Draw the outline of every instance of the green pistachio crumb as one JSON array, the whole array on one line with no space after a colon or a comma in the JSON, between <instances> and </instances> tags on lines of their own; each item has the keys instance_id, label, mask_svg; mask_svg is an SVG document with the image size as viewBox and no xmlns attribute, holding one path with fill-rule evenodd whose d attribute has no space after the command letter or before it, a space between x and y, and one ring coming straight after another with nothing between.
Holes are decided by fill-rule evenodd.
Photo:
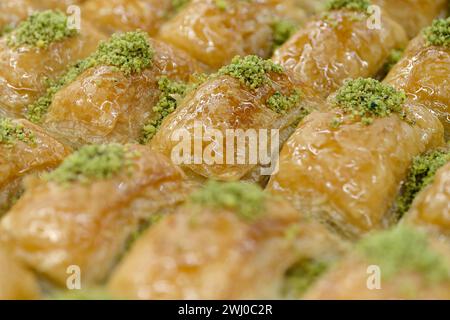
<instances>
[{"instance_id":1,"label":"green pistachio crumb","mask_svg":"<svg viewBox=\"0 0 450 320\"><path fill-rule=\"evenodd\" d=\"M8 35L7 44L11 47L17 47L25 45L41 48L47 48L50 44L73 36L77 34L77 30L68 28L67 16L60 11L53 11L49 10L31 14L26 21L22 22L13 32Z\"/></svg>"},{"instance_id":2,"label":"green pistachio crumb","mask_svg":"<svg viewBox=\"0 0 450 320\"><path fill-rule=\"evenodd\" d=\"M156 133L161 125L163 120L170 114L175 111L178 105L178 101L185 96L189 88L187 84L179 82L172 81L166 77L162 77L158 82L159 90L161 91L160 98L156 105L153 107L154 115L150 121L144 126L141 141L141 143L145 144L149 142L153 137Z\"/></svg>"},{"instance_id":3,"label":"green pistachio crumb","mask_svg":"<svg viewBox=\"0 0 450 320\"><path fill-rule=\"evenodd\" d=\"M327 7L328 10L334 10L345 9L366 12L371 4L372 3L368 0L332 0L328 2Z\"/></svg>"},{"instance_id":4,"label":"green pistachio crumb","mask_svg":"<svg viewBox=\"0 0 450 320\"><path fill-rule=\"evenodd\" d=\"M116 67L126 75L140 72L151 65L154 54L154 52L148 41L146 33L139 31L134 32L129 32L121 34L115 34L107 41L102 42L93 57L95 61L95 65L107 65Z\"/></svg>"},{"instance_id":5,"label":"green pistachio crumb","mask_svg":"<svg viewBox=\"0 0 450 320\"><path fill-rule=\"evenodd\" d=\"M268 99L267 104L271 110L272 110L277 113L281 114L285 114L291 109L298 105L301 100L301 92L299 89L295 89L293 93L292 94L288 96L284 95L280 92L277 92L272 96Z\"/></svg>"},{"instance_id":6,"label":"green pistachio crumb","mask_svg":"<svg viewBox=\"0 0 450 320\"><path fill-rule=\"evenodd\" d=\"M371 264L377 265L381 268L382 277L388 279L404 271L417 272L421 274L429 282L438 282L450 279L450 267L445 259L431 248L425 234L405 226L399 226L391 230L376 233L362 240L358 245L358 250L368 259Z\"/></svg>"},{"instance_id":7,"label":"green pistachio crumb","mask_svg":"<svg viewBox=\"0 0 450 320\"><path fill-rule=\"evenodd\" d=\"M274 50L282 45L296 32L297 28L296 24L288 20L276 20L272 25L273 34Z\"/></svg>"},{"instance_id":8,"label":"green pistachio crumb","mask_svg":"<svg viewBox=\"0 0 450 320\"><path fill-rule=\"evenodd\" d=\"M223 182L209 181L202 189L194 193L191 197L191 202L198 205L216 208L222 208L232 210L241 218L247 221L251 221L259 217L264 211L264 204L266 196L261 188L255 184L240 182Z\"/></svg>"},{"instance_id":9,"label":"green pistachio crumb","mask_svg":"<svg viewBox=\"0 0 450 320\"><path fill-rule=\"evenodd\" d=\"M331 101L334 106L343 110L345 114L349 114L353 118L358 118L364 125L369 125L377 118L386 117L393 113L398 113L403 119L407 118L403 109L403 104L406 99L406 95L403 91L399 91L389 85L385 84L373 79L366 79L360 78L358 79L349 81L338 90L333 100ZM340 120L335 120L332 125L340 123Z\"/></svg>"},{"instance_id":10,"label":"green pistachio crumb","mask_svg":"<svg viewBox=\"0 0 450 320\"><path fill-rule=\"evenodd\" d=\"M445 19L438 19L433 21L432 25L424 30L424 35L426 39L428 45L433 46L441 46L446 48L450 47L450 18Z\"/></svg>"},{"instance_id":11,"label":"green pistachio crumb","mask_svg":"<svg viewBox=\"0 0 450 320\"><path fill-rule=\"evenodd\" d=\"M282 73L283 69L281 65L276 64L270 60L266 60L254 55L250 55L243 58L236 56L229 65L221 68L218 73L221 75L228 75L239 80L244 84L252 89L256 89L268 83L269 82L268 73Z\"/></svg>"},{"instance_id":12,"label":"green pistachio crumb","mask_svg":"<svg viewBox=\"0 0 450 320\"><path fill-rule=\"evenodd\" d=\"M23 142L27 144L32 144L36 143L36 138L34 134L31 130L26 129L23 125L15 123L11 120L7 118L0 117L0 144L5 144L3 145L11 146L18 141Z\"/></svg>"},{"instance_id":13,"label":"green pistachio crumb","mask_svg":"<svg viewBox=\"0 0 450 320\"><path fill-rule=\"evenodd\" d=\"M408 175L403 185L401 193L396 202L396 208L398 217L402 217L409 209L416 195L427 186L433 182L436 172L447 163L450 161L450 151L446 150L434 150L423 155L415 157L410 167Z\"/></svg>"},{"instance_id":14,"label":"green pistachio crumb","mask_svg":"<svg viewBox=\"0 0 450 320\"><path fill-rule=\"evenodd\" d=\"M131 32L119 34L115 34L107 41L101 43L95 53L85 59L79 61L69 67L65 73L60 78L50 82L45 94L32 104L27 107L27 117L31 122L39 123L49 108L56 93L65 86L73 82L81 73L90 68L101 65L106 65L115 67L129 77L132 73L137 73L150 66L151 66L154 52L147 39L147 35L140 30L135 32Z\"/></svg>"},{"instance_id":15,"label":"green pistachio crumb","mask_svg":"<svg viewBox=\"0 0 450 320\"><path fill-rule=\"evenodd\" d=\"M184 7L191 1L189 0L172 0L172 6L174 11L177 12L179 11Z\"/></svg>"},{"instance_id":16,"label":"green pistachio crumb","mask_svg":"<svg viewBox=\"0 0 450 320\"><path fill-rule=\"evenodd\" d=\"M307 259L308 260L303 260L297 263L288 270L285 276L283 288L283 294L288 297L297 298L301 297L312 284L322 275L323 275L328 268L328 264L324 262L315 260Z\"/></svg>"},{"instance_id":17,"label":"green pistachio crumb","mask_svg":"<svg viewBox=\"0 0 450 320\"><path fill-rule=\"evenodd\" d=\"M60 184L66 184L76 182L88 183L94 180L107 179L124 170L129 169L131 160L134 155L128 151L125 146L118 144L110 144L106 145L89 145L83 147L65 159L59 167L45 176L46 180Z\"/></svg>"},{"instance_id":18,"label":"green pistachio crumb","mask_svg":"<svg viewBox=\"0 0 450 320\"><path fill-rule=\"evenodd\" d=\"M228 9L229 3L228 4L227 0L215 0L214 2L217 8L221 9L219 10L224 10L224 11Z\"/></svg>"}]
</instances>

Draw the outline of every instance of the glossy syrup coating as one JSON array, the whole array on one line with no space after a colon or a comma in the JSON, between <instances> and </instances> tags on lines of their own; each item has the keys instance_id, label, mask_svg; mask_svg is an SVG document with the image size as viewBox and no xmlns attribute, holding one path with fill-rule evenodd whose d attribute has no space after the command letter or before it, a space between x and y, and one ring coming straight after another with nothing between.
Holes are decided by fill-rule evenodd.
<instances>
[{"instance_id":1,"label":"glossy syrup coating","mask_svg":"<svg viewBox=\"0 0 450 320\"><path fill-rule=\"evenodd\" d=\"M0 113L4 113L16 116L24 115L26 107L35 101L46 92L49 80L53 80L63 73L67 66L91 54L97 48L98 42L106 37L97 31L86 23L77 35L52 43L46 48L40 48L29 46L12 47L8 45L8 40L7 36L0 38Z\"/></svg>"},{"instance_id":2,"label":"glossy syrup coating","mask_svg":"<svg viewBox=\"0 0 450 320\"><path fill-rule=\"evenodd\" d=\"M51 9L58 9L63 11L71 5L77 5L91 0L29 0L36 8L40 10Z\"/></svg>"},{"instance_id":3,"label":"glossy syrup coating","mask_svg":"<svg viewBox=\"0 0 450 320\"><path fill-rule=\"evenodd\" d=\"M407 105L407 111L416 122L413 126L396 115L375 119L370 126L347 118L337 128L332 125L340 111L314 112L304 119L282 149L280 157L280 170L269 180L268 191L287 197L299 209L332 226L348 237L357 237L370 231L386 227L393 223L393 217L389 212L413 158L427 150L439 147L444 143L442 126L436 117L426 109L413 105Z\"/></svg>"},{"instance_id":4,"label":"glossy syrup coating","mask_svg":"<svg viewBox=\"0 0 450 320\"><path fill-rule=\"evenodd\" d=\"M201 70L197 63L182 51L158 41L147 39L155 52L151 66L138 73L134 73L128 76L113 67L102 65L88 69L76 78L76 80L61 89L55 96L44 119L43 125L46 129L75 146L92 143L118 142L123 143L139 141L144 123L153 115L153 107L158 101L161 93L158 86L158 80L163 76L176 81L187 81L192 74Z\"/></svg>"},{"instance_id":5,"label":"glossy syrup coating","mask_svg":"<svg viewBox=\"0 0 450 320\"><path fill-rule=\"evenodd\" d=\"M22 181L25 176L32 174L39 174L55 168L72 150L50 136L41 128L33 124L26 120L13 120L12 123L20 125L33 135L33 141L26 142L18 140L11 144L0 143L0 215L7 211L14 200L22 190Z\"/></svg>"},{"instance_id":6,"label":"glossy syrup coating","mask_svg":"<svg viewBox=\"0 0 450 320\"><path fill-rule=\"evenodd\" d=\"M213 69L217 69L229 63L233 57L237 55L244 56L252 54L265 58L270 56L273 45L273 34L271 26L275 8L274 4L261 3L255 0L249 1L225 1L226 5L225 9L220 7L216 0L193 0L172 19L162 27L159 37L162 40L186 51L195 58Z\"/></svg>"},{"instance_id":7,"label":"glossy syrup coating","mask_svg":"<svg viewBox=\"0 0 450 320\"><path fill-rule=\"evenodd\" d=\"M270 138L272 128L279 131L279 148L293 131L299 120L304 117L305 113L318 107L321 103L311 92L307 85L302 84L290 72L284 72L280 74L274 73L269 75L270 81L261 87L253 90L244 85L237 79L227 75L219 75L213 76L191 93L181 102L176 110L164 120L159 130L150 143L151 147L170 157L179 144L188 142L192 147L191 152L187 151L187 161L178 164L184 169L204 178L216 179L224 181L230 181L242 179L260 181L262 172L261 168L264 164L258 159L252 161L248 155L243 163L238 163L238 154L247 154L257 146L259 151L252 152L252 156L264 154L269 156L270 149L275 141ZM285 113L280 114L268 107L268 99L278 91L287 96L292 95L295 90L299 90L299 102ZM267 144L261 138L251 145L249 138L243 143L239 143L237 139L233 140L232 135L243 137L246 132L254 131L258 134L260 129L267 130ZM213 139L216 143L209 141L207 135L212 133L212 130L219 130L219 135ZM194 163L194 157L200 157L201 163ZM227 142L233 147L227 149ZM271 158L273 166L276 160ZM194 145L198 145L199 149L195 149ZM227 137L227 130L231 134Z\"/></svg>"},{"instance_id":8,"label":"glossy syrup coating","mask_svg":"<svg viewBox=\"0 0 450 320\"><path fill-rule=\"evenodd\" d=\"M439 117L445 129L446 138L450 138L450 49L442 46L433 46L427 45L424 36L420 35L412 41L406 50L402 59L391 71L384 81L399 89L404 90L410 100L429 109Z\"/></svg>"},{"instance_id":9,"label":"glossy syrup coating","mask_svg":"<svg viewBox=\"0 0 450 320\"><path fill-rule=\"evenodd\" d=\"M296 5L304 9L307 13L308 14L315 14L324 10L328 1L329 0L312 0L314 1L308 0L292 0Z\"/></svg>"},{"instance_id":10,"label":"glossy syrup coating","mask_svg":"<svg viewBox=\"0 0 450 320\"><path fill-rule=\"evenodd\" d=\"M407 37L402 27L388 17L383 15L381 29L370 29L367 24L368 16L364 13L345 10L338 10L329 12L310 21L274 53L273 60L297 74L301 80L311 85L317 94L325 98L340 87L348 79L354 79L360 77L372 77L377 74L393 49L405 46L407 42Z\"/></svg>"},{"instance_id":11,"label":"glossy syrup coating","mask_svg":"<svg viewBox=\"0 0 450 320\"><path fill-rule=\"evenodd\" d=\"M32 13L36 11L50 9L58 9L66 13L66 9L71 5L78 5L86 0L2 0L0 3L0 35L5 28L9 29L18 25L18 23L25 19Z\"/></svg>"},{"instance_id":12,"label":"glossy syrup coating","mask_svg":"<svg viewBox=\"0 0 450 320\"><path fill-rule=\"evenodd\" d=\"M83 284L91 284L103 280L125 248L128 237L139 228L139 224L159 212L165 212L184 199L186 191L183 173L177 168L170 164L169 160L142 146L127 146L133 157L127 161L127 168L108 178L89 181L78 181L62 184L45 180L29 180L26 188L26 192L1 222L1 231L19 258L32 268L60 285L65 285L67 277L66 269L74 264L81 269Z\"/></svg>"},{"instance_id":13,"label":"glossy syrup coating","mask_svg":"<svg viewBox=\"0 0 450 320\"><path fill-rule=\"evenodd\" d=\"M407 33L409 38L413 38L425 27L431 24L432 21L436 18L445 16L448 9L448 0L398 0L394 1L390 0L372 0L373 5L379 5L390 17L401 25Z\"/></svg>"},{"instance_id":14,"label":"glossy syrup coating","mask_svg":"<svg viewBox=\"0 0 450 320\"><path fill-rule=\"evenodd\" d=\"M8 31L15 26L21 21L26 19L28 15L32 13L34 8L33 7L30 0L2 0L0 3L0 35L6 31Z\"/></svg>"},{"instance_id":15,"label":"glossy syrup coating","mask_svg":"<svg viewBox=\"0 0 450 320\"><path fill-rule=\"evenodd\" d=\"M318 282L303 298L306 300L417 300L426 300L431 299L446 300L450 299L449 288L450 284L448 281L429 286L421 276L413 272L405 272L390 281L382 281L380 290L375 289L369 290L367 283L369 275L367 271L370 265L370 262L359 257L352 257L344 260L331 272L322 277Z\"/></svg>"},{"instance_id":16,"label":"glossy syrup coating","mask_svg":"<svg viewBox=\"0 0 450 320\"><path fill-rule=\"evenodd\" d=\"M439 236L443 236L450 240L450 162L437 172L433 183L425 188L415 199L410 210L406 214L404 218L404 223L427 230Z\"/></svg>"},{"instance_id":17,"label":"glossy syrup coating","mask_svg":"<svg viewBox=\"0 0 450 320\"><path fill-rule=\"evenodd\" d=\"M83 18L89 21L98 29L108 34L120 31L134 31L138 29L142 30L153 36L158 32L161 25L168 17L173 9L172 0L89 0L81 7Z\"/></svg>"},{"instance_id":18,"label":"glossy syrup coating","mask_svg":"<svg viewBox=\"0 0 450 320\"><path fill-rule=\"evenodd\" d=\"M34 275L28 270L13 256L8 248L2 244L0 244L0 300L25 300L40 299L40 293L38 283Z\"/></svg>"},{"instance_id":19,"label":"glossy syrup coating","mask_svg":"<svg viewBox=\"0 0 450 320\"><path fill-rule=\"evenodd\" d=\"M338 262L313 285L303 297L308 300L426 300L430 299L445 300L450 299L450 276L449 272L450 260L450 251L448 245L439 242L431 238L426 238L428 243L424 244L422 238L411 239L410 235L402 234L403 239L399 237L383 244L372 244L370 250L365 252L358 243L354 251ZM380 234L374 234L371 238L378 237L380 240ZM410 240L410 244L399 242Z\"/></svg>"},{"instance_id":20,"label":"glossy syrup coating","mask_svg":"<svg viewBox=\"0 0 450 320\"><path fill-rule=\"evenodd\" d=\"M283 200L274 199L267 201L260 218L251 221L243 220L232 210L185 206L173 214L164 218L144 233L118 267L112 277L108 286L112 294L117 297L132 299L278 299L282 297L282 288L286 271L298 260L318 257L323 258L339 255L344 251L344 245L322 225L300 218L297 212Z\"/></svg>"}]
</instances>

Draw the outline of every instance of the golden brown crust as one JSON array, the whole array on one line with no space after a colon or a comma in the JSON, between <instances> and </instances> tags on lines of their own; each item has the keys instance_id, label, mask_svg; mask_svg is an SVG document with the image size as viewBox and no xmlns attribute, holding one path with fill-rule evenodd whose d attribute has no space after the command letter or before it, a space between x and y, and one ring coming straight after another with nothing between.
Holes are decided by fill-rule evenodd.
<instances>
[{"instance_id":1,"label":"golden brown crust","mask_svg":"<svg viewBox=\"0 0 450 320\"><path fill-rule=\"evenodd\" d=\"M186 51L196 59L209 66L213 69L217 69L222 66L228 64L235 55L243 56L254 54L268 59L272 51L273 37L271 26L273 15L274 5L259 3L255 1L228 1L226 10L221 9L214 0L194 0L176 16L163 26L160 32L160 39Z\"/></svg>"},{"instance_id":2,"label":"golden brown crust","mask_svg":"<svg viewBox=\"0 0 450 320\"><path fill-rule=\"evenodd\" d=\"M82 7L83 18L88 20L98 29L108 34L119 32L134 31L138 29L145 31L150 35L154 35L158 32L160 27L169 15L172 8L172 0L89 0Z\"/></svg>"},{"instance_id":3,"label":"golden brown crust","mask_svg":"<svg viewBox=\"0 0 450 320\"><path fill-rule=\"evenodd\" d=\"M409 44L401 61L395 65L384 81L390 84L397 88L405 91L408 97L413 103L421 105L429 109L440 118L446 132L446 138L450 137L450 49L442 47L430 46L426 45L424 37L420 35Z\"/></svg>"},{"instance_id":4,"label":"golden brown crust","mask_svg":"<svg viewBox=\"0 0 450 320\"><path fill-rule=\"evenodd\" d=\"M0 35L3 28L8 26L13 27L17 26L20 22L24 20L32 13L36 11L51 9L57 9L66 12L66 9L71 5L75 5L80 4L87 0L2 0L0 3Z\"/></svg>"},{"instance_id":5,"label":"golden brown crust","mask_svg":"<svg viewBox=\"0 0 450 320\"><path fill-rule=\"evenodd\" d=\"M34 11L30 0L2 0L0 3L0 34L4 27L5 28L17 26L19 22L26 19L28 15Z\"/></svg>"},{"instance_id":6,"label":"golden brown crust","mask_svg":"<svg viewBox=\"0 0 450 320\"><path fill-rule=\"evenodd\" d=\"M305 82L311 84L318 95L324 98L336 90L348 79L355 79L359 77L372 77L376 75L393 49L403 47L408 41L402 28L388 17L383 17L381 29L369 29L367 23L367 16L363 13L344 11L332 11L324 17L319 16L308 23L280 48L274 53L273 60L288 69L293 71Z\"/></svg>"},{"instance_id":7,"label":"golden brown crust","mask_svg":"<svg viewBox=\"0 0 450 320\"><path fill-rule=\"evenodd\" d=\"M0 243L0 300L26 300L39 299L40 295L39 287L36 279L34 275L26 269L23 266L11 253L9 249Z\"/></svg>"},{"instance_id":8,"label":"golden brown crust","mask_svg":"<svg viewBox=\"0 0 450 320\"><path fill-rule=\"evenodd\" d=\"M25 120L13 120L14 123L18 124L31 131L35 138L34 143L28 143L20 141L16 141L13 145L0 144L0 214L9 208L14 199L22 189L21 181L26 175L42 173L54 168L71 152L71 149L61 143L50 136L39 127Z\"/></svg>"},{"instance_id":9,"label":"golden brown crust","mask_svg":"<svg viewBox=\"0 0 450 320\"><path fill-rule=\"evenodd\" d=\"M400 273L388 278L383 277L383 269L380 267L380 289L374 289L370 276L374 274L373 269L368 268L374 264L360 253L353 253L343 259L327 273L305 294L304 299L309 300L446 300L450 299L449 280L437 281L430 284L430 280L426 278L418 272L403 270ZM442 254L448 263L450 263L450 253L448 247L434 241L432 243L433 249Z\"/></svg>"},{"instance_id":10,"label":"golden brown crust","mask_svg":"<svg viewBox=\"0 0 450 320\"><path fill-rule=\"evenodd\" d=\"M40 10L51 9L58 9L64 11L68 6L73 5L77 5L89 0L29 0L36 8Z\"/></svg>"},{"instance_id":11,"label":"golden brown crust","mask_svg":"<svg viewBox=\"0 0 450 320\"><path fill-rule=\"evenodd\" d=\"M427 110L411 105L409 111L418 122L413 126L395 115L375 120L372 125L366 126L360 122L346 121L337 128L332 127L332 122L338 116L336 112L313 113L302 121L296 131L289 139L280 153L280 171L272 177L268 186L268 190L286 197L292 201L296 207L330 224L346 235L353 237L391 225L393 217L388 213L413 158L427 150L439 147L444 143L442 124Z\"/></svg>"},{"instance_id":12,"label":"golden brown crust","mask_svg":"<svg viewBox=\"0 0 450 320\"><path fill-rule=\"evenodd\" d=\"M425 27L431 24L434 19L440 17L444 17L448 8L448 1L444 0L394 0L396 1L388 0L371 0L375 5L379 5L390 17L401 25L407 33L409 38L413 38Z\"/></svg>"},{"instance_id":13,"label":"golden brown crust","mask_svg":"<svg viewBox=\"0 0 450 320\"><path fill-rule=\"evenodd\" d=\"M315 109L321 102L311 94L311 89L297 80L290 72L281 74L272 74L270 83L255 90L251 90L235 78L228 76L214 76L208 80L181 102L176 111L167 117L151 142L153 148L172 158L172 153L181 142L187 142L180 139L179 133L188 133L188 140L193 147L209 130L218 129L222 136L224 144L220 144L220 137L214 138L222 147L222 151L217 147L215 147L217 158L213 163L208 163L208 151L212 142L204 140L200 144L202 164L191 163L181 163L182 168L190 170L196 174L208 178L229 181L241 179L253 171L257 171L252 179L258 181L260 177L261 162L251 162L248 156L243 164L238 164L238 148L243 149L243 145L227 137L227 129L235 130L231 133L242 136L248 130L267 129L269 135L271 129L280 129L280 145L285 141L294 128L300 117L304 115L305 109L310 110ZM267 101L274 93L278 91L287 96L291 95L295 89L300 89L300 102L285 114L280 114L270 109L267 105ZM233 154L227 155L226 141L233 145ZM271 144L263 144L258 140L257 145L270 151ZM250 142L246 139L244 151L251 150ZM190 158L195 156L194 149L189 155ZM199 137L199 129L204 129ZM227 161L229 155L232 161ZM215 157L211 157L212 162Z\"/></svg>"}]
</instances>

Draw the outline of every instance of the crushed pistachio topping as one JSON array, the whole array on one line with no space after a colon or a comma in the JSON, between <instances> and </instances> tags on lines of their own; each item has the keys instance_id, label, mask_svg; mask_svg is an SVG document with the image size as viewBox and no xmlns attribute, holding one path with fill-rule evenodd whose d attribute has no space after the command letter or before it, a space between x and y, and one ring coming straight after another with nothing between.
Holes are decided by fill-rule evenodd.
<instances>
[{"instance_id":1,"label":"crushed pistachio topping","mask_svg":"<svg viewBox=\"0 0 450 320\"><path fill-rule=\"evenodd\" d=\"M349 114L353 118L359 118L363 124L368 125L374 121L374 118L386 117L393 113L399 113L402 118L406 118L402 106L406 99L406 95L403 91L399 91L389 85L385 84L373 79L366 79L360 78L358 79L349 81L337 91L336 95L331 102L334 106L343 110L345 114ZM337 119L335 124L340 124Z\"/></svg>"},{"instance_id":2,"label":"crushed pistachio topping","mask_svg":"<svg viewBox=\"0 0 450 320\"><path fill-rule=\"evenodd\" d=\"M328 10L334 10L345 9L359 11L363 11L363 12L367 11L371 3L369 0L332 0L328 2L327 7Z\"/></svg>"},{"instance_id":3,"label":"crushed pistachio topping","mask_svg":"<svg viewBox=\"0 0 450 320\"><path fill-rule=\"evenodd\" d=\"M434 150L423 155L415 157L411 166L407 177L402 188L401 194L396 201L396 207L398 216L401 217L404 213L408 211L416 195L427 186L433 182L436 172L447 163L450 161L450 151L446 150Z\"/></svg>"},{"instance_id":4,"label":"crushed pistachio topping","mask_svg":"<svg viewBox=\"0 0 450 320\"><path fill-rule=\"evenodd\" d=\"M324 262L315 260L307 259L308 260L303 260L297 263L288 270L285 276L283 288L283 292L285 296L294 298L298 298L302 296L306 291L328 268L328 264Z\"/></svg>"},{"instance_id":5,"label":"crushed pistachio topping","mask_svg":"<svg viewBox=\"0 0 450 320\"><path fill-rule=\"evenodd\" d=\"M154 52L147 39L147 35L143 32L138 31L119 34L115 34L107 41L101 43L95 53L85 59L81 60L74 64L58 79L50 82L49 86L45 94L27 108L27 118L32 121L37 123L41 121L51 104L54 96L60 89L74 81L77 77L87 69L101 65L108 65L116 68L128 76L129 75L140 72L147 67L151 66Z\"/></svg>"},{"instance_id":6,"label":"crushed pistachio topping","mask_svg":"<svg viewBox=\"0 0 450 320\"><path fill-rule=\"evenodd\" d=\"M288 20L276 20L272 25L273 34L274 50L282 45L296 32L297 28L296 24Z\"/></svg>"},{"instance_id":7,"label":"crushed pistachio topping","mask_svg":"<svg viewBox=\"0 0 450 320\"><path fill-rule=\"evenodd\" d=\"M77 30L68 28L67 20L68 20L66 15L60 11L53 11L49 10L31 14L26 21L22 22L14 31L8 35L7 44L11 47L17 47L25 45L41 48L47 48L50 44L73 36L77 34Z\"/></svg>"},{"instance_id":8,"label":"crushed pistachio topping","mask_svg":"<svg viewBox=\"0 0 450 320\"><path fill-rule=\"evenodd\" d=\"M283 69L281 65L276 64L270 60L266 60L254 55L250 55L243 58L236 56L229 65L222 67L217 74L224 75L228 75L237 79L247 86L252 89L256 89L266 84L270 81L267 75L269 73L282 73Z\"/></svg>"},{"instance_id":9,"label":"crushed pistachio topping","mask_svg":"<svg viewBox=\"0 0 450 320\"><path fill-rule=\"evenodd\" d=\"M129 152L125 146L118 144L109 144L105 145L89 145L83 147L65 159L58 168L46 175L46 180L60 184L64 184L76 182L88 183L94 180L107 179L112 177L122 171L130 168L131 160L135 154Z\"/></svg>"},{"instance_id":10,"label":"crushed pistachio topping","mask_svg":"<svg viewBox=\"0 0 450 320\"><path fill-rule=\"evenodd\" d=\"M153 137L156 133L161 125L162 121L177 108L178 102L187 93L189 86L184 83L172 81L166 77L162 77L158 82L159 90L161 91L160 98L156 105L152 108L155 114L153 118L144 126L143 131L143 135L140 143L147 144Z\"/></svg>"},{"instance_id":11,"label":"crushed pistachio topping","mask_svg":"<svg viewBox=\"0 0 450 320\"><path fill-rule=\"evenodd\" d=\"M10 146L19 141L29 144L33 144L36 142L36 138L34 134L31 130L26 129L22 124L18 124L7 118L0 117L0 144L4 144Z\"/></svg>"},{"instance_id":12,"label":"crushed pistachio topping","mask_svg":"<svg viewBox=\"0 0 450 320\"><path fill-rule=\"evenodd\" d=\"M284 95L280 92L277 92L272 96L268 99L267 104L269 108L277 113L281 114L285 114L291 109L298 105L301 100L302 94L301 96L301 91L299 89L295 89L293 93L292 94L288 96Z\"/></svg>"},{"instance_id":13,"label":"crushed pistachio topping","mask_svg":"<svg viewBox=\"0 0 450 320\"><path fill-rule=\"evenodd\" d=\"M377 233L362 240L358 245L358 250L363 253L370 263L380 266L383 277L388 279L404 271L418 272L429 282L441 281L450 279L450 267L445 259L431 248L425 234L405 226L399 226L394 229Z\"/></svg>"},{"instance_id":14,"label":"crushed pistachio topping","mask_svg":"<svg viewBox=\"0 0 450 320\"><path fill-rule=\"evenodd\" d=\"M107 41L102 42L96 52L91 59L96 60L95 65L107 65L116 67L126 75L140 72L151 65L154 54L154 52L148 41L146 33L141 31L134 32L129 32L121 34L115 34Z\"/></svg>"},{"instance_id":15,"label":"crushed pistachio topping","mask_svg":"<svg viewBox=\"0 0 450 320\"><path fill-rule=\"evenodd\" d=\"M177 12L187 5L190 1L191 0L172 0L172 6L174 11Z\"/></svg>"},{"instance_id":16,"label":"crushed pistachio topping","mask_svg":"<svg viewBox=\"0 0 450 320\"><path fill-rule=\"evenodd\" d=\"M220 209L222 208L234 211L242 219L249 221L256 219L263 213L266 196L261 188L255 184L240 182L223 182L209 181L202 189L194 193L191 197L191 202L198 205Z\"/></svg>"},{"instance_id":17,"label":"crushed pistachio topping","mask_svg":"<svg viewBox=\"0 0 450 320\"><path fill-rule=\"evenodd\" d=\"M424 30L424 35L426 39L428 45L437 46L450 47L450 18L445 19L438 19L433 21L432 25Z\"/></svg>"}]
</instances>

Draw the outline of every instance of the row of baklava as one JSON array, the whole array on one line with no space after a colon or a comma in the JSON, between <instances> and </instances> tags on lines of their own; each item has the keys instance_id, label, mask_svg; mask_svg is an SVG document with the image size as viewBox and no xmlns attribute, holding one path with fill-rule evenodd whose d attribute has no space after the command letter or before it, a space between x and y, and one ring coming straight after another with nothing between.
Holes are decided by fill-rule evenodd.
<instances>
[{"instance_id":1,"label":"row of baklava","mask_svg":"<svg viewBox=\"0 0 450 320\"><path fill-rule=\"evenodd\" d=\"M28 119L4 119L0 122L2 183L1 201L7 213L1 222L2 263L14 276L0 275L5 298L38 298L39 290L34 276L14 263L12 256L58 287L66 285L68 266L75 265L81 267L83 287L105 284L114 298L300 298L409 298L448 298L449 276L449 206L449 154L445 142L448 134L450 97L447 80L450 67L450 20L436 19L447 9L447 1L372 1L383 8L379 27L368 25L370 1L331 1L326 11L310 19L274 52L272 60L265 60L276 47L274 21L281 17L287 1L193 1L183 7L163 25L153 40L143 30L107 36L111 32L83 20L82 30L68 29L65 14L47 11L35 14L0 39L0 108L7 117ZM260 174L261 165L190 164L177 167L169 161L175 143L170 137L181 128L195 140L195 123L206 129L279 129L282 142L279 169L269 180ZM366 289L366 267L376 263L387 271L386 288L380 292ZM415 35L398 63L390 61ZM389 64L395 64L383 82L366 77L383 78ZM27 174L26 191L21 197L21 181ZM402 218L402 226L365 236L374 231L394 227ZM429 238L417 229L431 230ZM205 183L207 179L229 181ZM424 188L410 209L411 201ZM114 23L101 23L115 29ZM204 141L202 152L210 146ZM256 183L267 187L264 192Z\"/></svg>"}]
</instances>

